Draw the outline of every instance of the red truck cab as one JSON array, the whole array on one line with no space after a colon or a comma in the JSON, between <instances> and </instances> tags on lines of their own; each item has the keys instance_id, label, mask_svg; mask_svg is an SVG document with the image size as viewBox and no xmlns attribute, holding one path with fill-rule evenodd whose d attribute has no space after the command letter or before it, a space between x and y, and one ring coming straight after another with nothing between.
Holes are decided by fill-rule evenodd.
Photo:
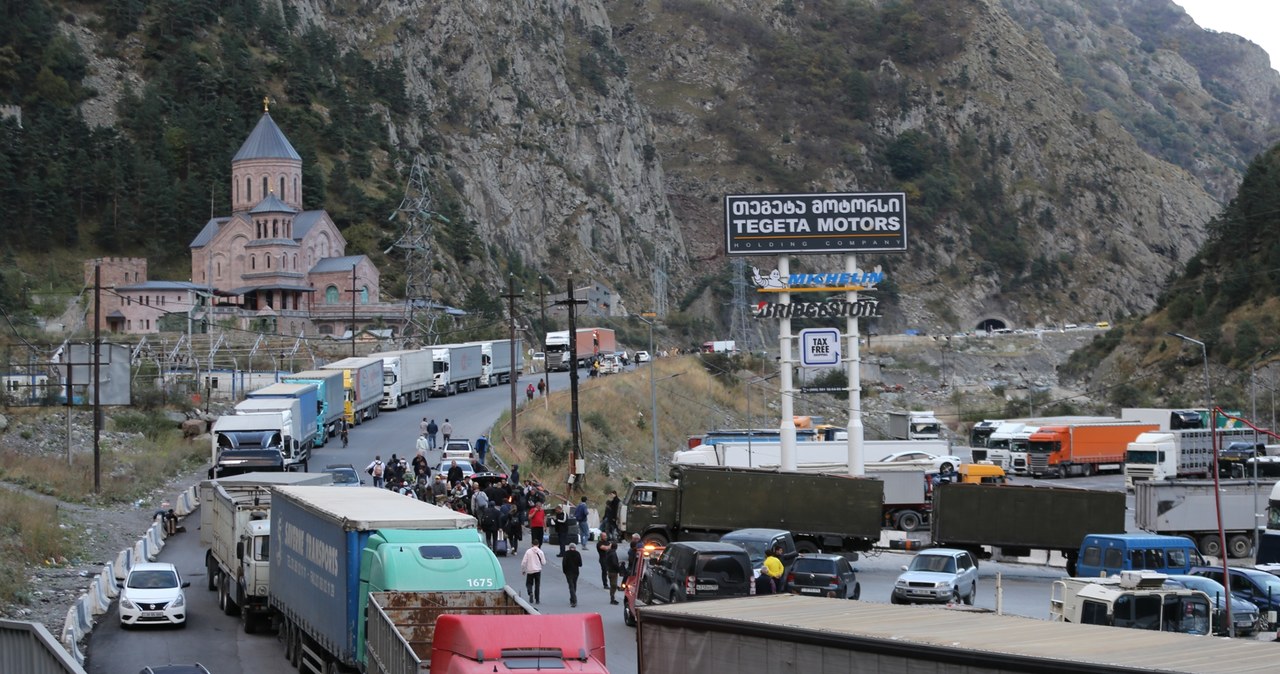
<instances>
[{"instance_id":1,"label":"red truck cab","mask_svg":"<svg viewBox=\"0 0 1280 674\"><path fill-rule=\"evenodd\" d=\"M437 620L432 644L431 669L432 674L471 674L549 669L556 670L569 670L591 674L607 674L602 617L598 614L535 615L477 615L443 614Z\"/></svg>"}]
</instances>

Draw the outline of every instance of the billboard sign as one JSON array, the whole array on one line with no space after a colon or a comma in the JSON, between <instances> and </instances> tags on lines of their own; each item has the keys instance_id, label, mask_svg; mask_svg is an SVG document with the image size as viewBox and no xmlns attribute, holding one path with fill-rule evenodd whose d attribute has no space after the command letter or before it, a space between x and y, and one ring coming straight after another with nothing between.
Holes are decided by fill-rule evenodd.
<instances>
[{"instance_id":1,"label":"billboard sign","mask_svg":"<svg viewBox=\"0 0 1280 674\"><path fill-rule=\"evenodd\" d=\"M905 193L827 193L822 194L726 195L724 204L726 227L726 251L728 255L754 255L901 252L907 250Z\"/></svg>"},{"instance_id":2,"label":"billboard sign","mask_svg":"<svg viewBox=\"0 0 1280 674\"><path fill-rule=\"evenodd\" d=\"M834 299L818 302L793 301L789 303L778 303L763 301L757 302L754 307L754 318L856 318L860 317L879 318L878 308L879 300L859 297L854 303L843 299Z\"/></svg>"},{"instance_id":3,"label":"billboard sign","mask_svg":"<svg viewBox=\"0 0 1280 674\"><path fill-rule=\"evenodd\" d=\"M802 329L800 333L801 353L801 366L806 367L827 367L839 365L841 360L841 349L840 332L833 328Z\"/></svg>"}]
</instances>

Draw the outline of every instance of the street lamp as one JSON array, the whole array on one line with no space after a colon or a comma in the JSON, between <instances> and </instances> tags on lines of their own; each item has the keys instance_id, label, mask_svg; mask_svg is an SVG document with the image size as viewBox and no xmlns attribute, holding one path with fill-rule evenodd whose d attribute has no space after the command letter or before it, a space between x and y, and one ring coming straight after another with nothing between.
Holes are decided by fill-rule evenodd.
<instances>
[{"instance_id":1,"label":"street lamp","mask_svg":"<svg viewBox=\"0 0 1280 674\"><path fill-rule=\"evenodd\" d=\"M748 427L747 431L749 464L753 463L752 458L753 448L752 447L755 427L754 420L751 410L751 387L756 384L762 383L768 381L781 375L781 370L771 375L762 377L757 377L752 379L747 382L747 405Z\"/></svg>"},{"instance_id":2,"label":"street lamp","mask_svg":"<svg viewBox=\"0 0 1280 674\"><path fill-rule=\"evenodd\" d=\"M633 314L633 317L638 319L647 324L649 332L649 374L651 394L651 416L650 423L652 431L652 442L654 482L660 481L659 468L659 445L657 423L656 390L656 380L654 376L654 348L653 333L654 321L648 319L657 317L655 312L646 312L642 314Z\"/></svg>"},{"instance_id":3,"label":"street lamp","mask_svg":"<svg viewBox=\"0 0 1280 674\"><path fill-rule=\"evenodd\" d=\"M1212 397L1210 385L1207 355L1207 348L1204 342L1179 333L1168 332L1167 335L1201 346L1206 388L1206 407L1209 412L1208 418L1213 456L1213 470L1215 505L1217 512L1218 533L1223 576L1225 611L1229 637L1235 638L1235 630L1231 604L1231 594L1230 575L1227 565L1225 533L1223 527L1221 511L1221 493L1219 488L1218 435L1216 431L1216 416L1213 412Z\"/></svg>"}]
</instances>

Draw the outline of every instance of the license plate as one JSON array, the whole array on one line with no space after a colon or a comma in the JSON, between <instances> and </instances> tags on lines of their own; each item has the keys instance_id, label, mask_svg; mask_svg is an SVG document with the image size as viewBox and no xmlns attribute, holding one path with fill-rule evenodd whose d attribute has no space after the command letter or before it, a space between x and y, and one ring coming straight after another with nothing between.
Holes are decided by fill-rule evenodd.
<instances>
[{"instance_id":1,"label":"license plate","mask_svg":"<svg viewBox=\"0 0 1280 674\"><path fill-rule=\"evenodd\" d=\"M164 617L164 613L161 611L146 611L141 613L141 617L146 618L159 618Z\"/></svg>"},{"instance_id":2,"label":"license plate","mask_svg":"<svg viewBox=\"0 0 1280 674\"><path fill-rule=\"evenodd\" d=\"M800 589L800 592L806 594L819 594L821 589L815 588L805 587Z\"/></svg>"},{"instance_id":3,"label":"license plate","mask_svg":"<svg viewBox=\"0 0 1280 674\"><path fill-rule=\"evenodd\" d=\"M696 584L696 590L701 591L711 591L718 590L718 584L711 583L709 584L704 583L704 584Z\"/></svg>"},{"instance_id":4,"label":"license plate","mask_svg":"<svg viewBox=\"0 0 1280 674\"><path fill-rule=\"evenodd\" d=\"M1237 627L1248 627L1252 626L1253 622L1251 621L1246 620L1242 621L1237 621L1236 624Z\"/></svg>"}]
</instances>

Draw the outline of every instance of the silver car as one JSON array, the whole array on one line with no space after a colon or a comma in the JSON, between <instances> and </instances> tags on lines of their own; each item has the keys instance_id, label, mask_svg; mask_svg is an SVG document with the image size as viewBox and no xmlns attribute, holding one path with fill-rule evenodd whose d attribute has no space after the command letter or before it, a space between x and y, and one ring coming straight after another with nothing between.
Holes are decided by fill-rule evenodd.
<instances>
[{"instance_id":1,"label":"silver car","mask_svg":"<svg viewBox=\"0 0 1280 674\"><path fill-rule=\"evenodd\" d=\"M912 603L963 603L972 605L975 601L978 578L978 563L967 550L944 548L923 550L914 557L910 564L902 567L904 573L898 577L891 595L891 603L897 604Z\"/></svg>"}]
</instances>

